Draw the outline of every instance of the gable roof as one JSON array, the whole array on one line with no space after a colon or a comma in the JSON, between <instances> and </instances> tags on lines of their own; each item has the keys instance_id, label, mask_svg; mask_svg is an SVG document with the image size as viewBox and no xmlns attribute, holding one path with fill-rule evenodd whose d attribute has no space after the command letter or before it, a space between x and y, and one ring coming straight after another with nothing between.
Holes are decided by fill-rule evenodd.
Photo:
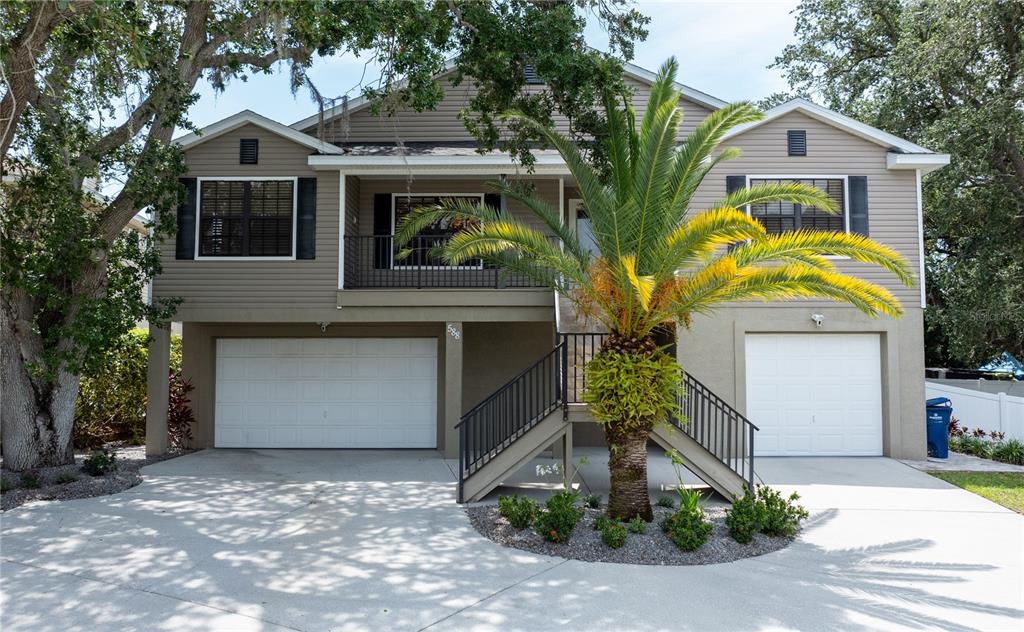
<instances>
[{"instance_id":1,"label":"gable roof","mask_svg":"<svg viewBox=\"0 0 1024 632\"><path fill-rule=\"evenodd\" d=\"M727 102L680 83L676 82L675 86L681 93L684 98L714 110L726 105ZM371 102L363 95L348 100L347 104L337 105L324 111L323 116L325 120L341 114L346 107L349 114L368 107ZM642 82L649 84L653 83L656 73L631 63L623 63L623 73L627 76ZM318 123L320 115L316 113L291 124L290 127L297 130L305 129ZM455 68L454 59L449 59L445 64L444 69L435 76L442 77L452 72ZM405 79L394 84L396 89L400 89L408 84Z\"/></svg>"},{"instance_id":2,"label":"gable roof","mask_svg":"<svg viewBox=\"0 0 1024 632\"><path fill-rule=\"evenodd\" d=\"M250 110L244 110L203 128L197 132L188 134L172 141L183 149L187 149L215 138L247 124L252 124L323 154L342 154L343 150L338 147L256 113Z\"/></svg>"}]
</instances>

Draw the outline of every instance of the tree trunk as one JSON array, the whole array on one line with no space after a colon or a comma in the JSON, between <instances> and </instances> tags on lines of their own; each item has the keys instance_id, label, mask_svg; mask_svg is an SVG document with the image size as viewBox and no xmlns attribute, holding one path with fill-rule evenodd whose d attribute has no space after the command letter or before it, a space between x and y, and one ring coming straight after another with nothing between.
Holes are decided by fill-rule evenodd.
<instances>
[{"instance_id":1,"label":"tree trunk","mask_svg":"<svg viewBox=\"0 0 1024 632\"><path fill-rule=\"evenodd\" d=\"M609 448L609 469L611 486L608 505L608 513L611 518L627 521L639 516L649 523L654 519L648 491L647 464L647 445L651 427L636 428L625 431L618 431L609 426L604 430Z\"/></svg>"},{"instance_id":2,"label":"tree trunk","mask_svg":"<svg viewBox=\"0 0 1024 632\"><path fill-rule=\"evenodd\" d=\"M30 368L30 364L41 364L41 352L43 342L33 330L15 319L5 306L0 311L0 331L2 338L0 345L0 382L4 391L0 407L0 430L4 468L15 471L74 463L71 439L75 403L79 388L79 377L61 369L53 381L45 381L34 378Z\"/></svg>"}]
</instances>

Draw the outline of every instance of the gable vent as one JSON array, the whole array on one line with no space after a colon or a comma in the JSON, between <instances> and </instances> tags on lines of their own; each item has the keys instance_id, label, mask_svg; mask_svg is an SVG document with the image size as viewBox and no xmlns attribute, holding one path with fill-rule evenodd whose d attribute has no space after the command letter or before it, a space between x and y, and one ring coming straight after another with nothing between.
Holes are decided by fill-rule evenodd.
<instances>
[{"instance_id":1,"label":"gable vent","mask_svg":"<svg viewBox=\"0 0 1024 632\"><path fill-rule=\"evenodd\" d=\"M239 164L258 164L258 139L240 139L240 145Z\"/></svg>"},{"instance_id":2,"label":"gable vent","mask_svg":"<svg viewBox=\"0 0 1024 632\"><path fill-rule=\"evenodd\" d=\"M788 155L793 156L807 156L806 130L789 130L787 133Z\"/></svg>"},{"instance_id":3,"label":"gable vent","mask_svg":"<svg viewBox=\"0 0 1024 632\"><path fill-rule=\"evenodd\" d=\"M529 85L544 85L545 82L538 77L535 69L533 65L527 64L524 68L524 72L526 83Z\"/></svg>"}]
</instances>

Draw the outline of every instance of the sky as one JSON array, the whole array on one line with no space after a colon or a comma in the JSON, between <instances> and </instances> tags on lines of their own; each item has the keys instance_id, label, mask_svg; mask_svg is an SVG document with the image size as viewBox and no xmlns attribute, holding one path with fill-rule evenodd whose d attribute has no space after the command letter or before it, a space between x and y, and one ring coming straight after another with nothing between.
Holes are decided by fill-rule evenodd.
<instances>
[{"instance_id":1,"label":"sky","mask_svg":"<svg viewBox=\"0 0 1024 632\"><path fill-rule=\"evenodd\" d=\"M675 55L680 63L679 80L686 85L727 101L759 99L787 87L779 71L766 68L788 43L793 42L795 0L636 2L636 9L651 18L648 39L637 46L634 64L655 71L668 56ZM300 90L294 97L290 93L287 70L280 65L276 74L251 77L247 82L232 82L224 93L216 94L204 81L199 85L200 100L190 109L189 118L200 127L210 124L247 108L288 125L312 114L317 110L305 91ZM361 59L349 55L318 60L310 74L324 96L359 96L359 85L377 77L376 69ZM597 25L588 25L587 42L598 49L606 49L607 39Z\"/></svg>"}]
</instances>

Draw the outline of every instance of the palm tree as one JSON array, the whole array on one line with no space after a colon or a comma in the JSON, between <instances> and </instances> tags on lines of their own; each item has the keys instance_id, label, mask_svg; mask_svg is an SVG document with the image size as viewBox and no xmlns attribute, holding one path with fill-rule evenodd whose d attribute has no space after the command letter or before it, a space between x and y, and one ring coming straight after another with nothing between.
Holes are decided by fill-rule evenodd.
<instances>
[{"instance_id":1,"label":"palm tree","mask_svg":"<svg viewBox=\"0 0 1024 632\"><path fill-rule=\"evenodd\" d=\"M664 420L679 387L679 366L653 342L659 328L689 325L692 314L707 313L727 302L815 297L850 303L869 315L901 316L903 307L887 289L839 272L826 255L838 255L883 267L909 286L914 281L906 261L894 250L860 235L804 230L772 235L741 209L756 204L783 200L836 213L836 207L819 189L795 183L764 184L732 192L707 211L688 211L697 187L716 166L741 154L735 147L716 151L727 130L758 119L762 116L750 103L729 104L713 112L679 145L676 139L682 114L674 81L678 63L670 58L659 71L640 125L627 101L610 94L603 99L609 128L604 140L610 164L604 175L587 163L573 142L519 112L507 115L536 130L559 151L578 186L593 228L596 256L582 246L575 233L562 225L557 211L543 201L506 183L495 183L495 189L526 206L556 239L500 210L464 201L417 209L399 227L397 241L402 244L436 221L462 220L465 226L439 252L450 265L483 259L546 284L571 300L578 312L598 320L611 334L588 367L588 400L593 416L603 426L610 451L610 516L621 519L652 516L647 487L646 446L653 425Z\"/></svg>"}]
</instances>

